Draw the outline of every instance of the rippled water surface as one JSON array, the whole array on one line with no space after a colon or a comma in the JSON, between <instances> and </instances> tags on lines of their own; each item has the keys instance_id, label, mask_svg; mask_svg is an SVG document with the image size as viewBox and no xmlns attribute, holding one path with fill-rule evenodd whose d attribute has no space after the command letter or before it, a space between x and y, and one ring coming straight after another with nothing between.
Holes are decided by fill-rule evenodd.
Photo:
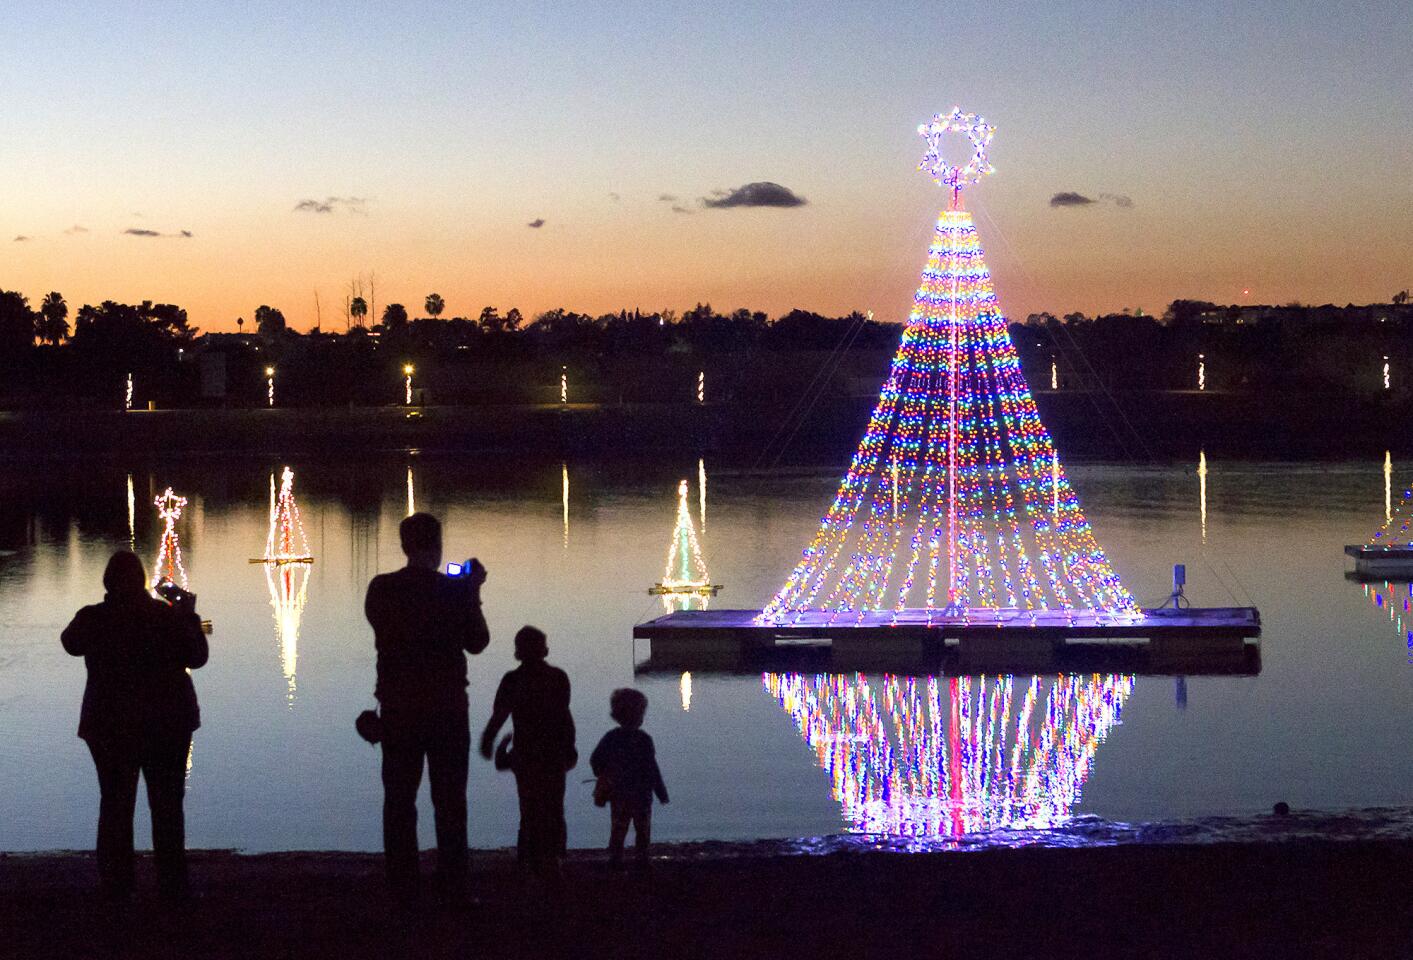
<instances>
[{"instance_id":1,"label":"rippled water surface","mask_svg":"<svg viewBox=\"0 0 1413 960\"><path fill-rule=\"evenodd\" d=\"M1114 676L908 679L885 676L634 676L630 625L662 610L645 589L662 576L682 477L712 579L726 586L716 606L758 608L782 582L833 494L837 470L747 473L688 458L635 465L515 463L503 457L458 460L400 456L289 464L314 564L272 576L258 563L269 535L271 478L284 464L258 460L0 464L0 698L0 850L90 847L98 797L90 760L74 734L85 672L63 652L57 634L79 606L98 600L106 555L132 540L151 564L163 530L152 501L169 485L189 500L175 530L200 611L214 622L211 663L195 675L205 721L195 740L189 777L188 836L192 846L261 850L380 847L378 752L355 737L352 718L372 703L373 647L360 604L369 577L400 564L395 527L412 502L444 518L449 559L476 554L491 571L484 593L493 646L471 662L472 729L483 723L516 627L531 622L548 631L553 661L570 672L582 753L608 728L608 692L635 682L651 699L648 722L674 802L654 815L657 839L739 841L869 831L883 847L945 837L948 844L1154 840L1196 834L1217 838L1283 799L1301 812L1291 827L1333 823L1357 835L1403 830L1413 768L1413 667L1404 623L1407 586L1368 588L1344 579L1343 544L1364 540L1385 518L1383 453L1367 462L1310 465L1206 462L1205 491L1195 463L1156 467L1080 465L1072 470L1080 498L1119 574L1146 605L1167 595L1172 562L1188 563L1188 593L1198 605L1257 604L1265 620L1260 676L1167 678ZM512 844L516 819L513 781L474 759L470 784L472 844ZM606 818L572 774L568 808L572 846L598 845L607 835ZM1413 465L1393 461L1393 501Z\"/></svg>"}]
</instances>

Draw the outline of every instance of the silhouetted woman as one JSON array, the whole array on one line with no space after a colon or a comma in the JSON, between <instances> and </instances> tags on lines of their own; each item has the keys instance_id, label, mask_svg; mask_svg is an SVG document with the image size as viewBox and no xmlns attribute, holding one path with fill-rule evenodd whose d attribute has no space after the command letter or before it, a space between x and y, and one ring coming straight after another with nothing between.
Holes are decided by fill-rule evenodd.
<instances>
[{"instance_id":1,"label":"silhouetted woman","mask_svg":"<svg viewBox=\"0 0 1413 960\"><path fill-rule=\"evenodd\" d=\"M159 891L166 897L180 899L187 893L183 801L186 765L193 731L200 725L197 699L189 671L207 663L208 647L192 595L172 588L171 602L149 595L142 560L127 550L113 554L103 574L104 601L82 608L61 635L66 652L84 657L88 675L77 735L88 743L95 765L101 793L97 846L100 883L105 896L120 900L129 897L133 884L133 821L139 772L146 782Z\"/></svg>"}]
</instances>

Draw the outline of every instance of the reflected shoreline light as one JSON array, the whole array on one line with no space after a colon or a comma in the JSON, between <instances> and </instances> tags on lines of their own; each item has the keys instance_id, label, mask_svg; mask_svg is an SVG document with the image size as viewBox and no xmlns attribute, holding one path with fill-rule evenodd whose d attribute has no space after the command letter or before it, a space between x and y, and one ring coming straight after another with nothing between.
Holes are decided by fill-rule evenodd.
<instances>
[{"instance_id":1,"label":"reflected shoreline light","mask_svg":"<svg viewBox=\"0 0 1413 960\"><path fill-rule=\"evenodd\" d=\"M1208 473L1207 462L1204 450L1199 452L1199 460L1197 472L1199 480L1199 500L1201 541L1204 545L1207 541L1207 479Z\"/></svg>"}]
</instances>

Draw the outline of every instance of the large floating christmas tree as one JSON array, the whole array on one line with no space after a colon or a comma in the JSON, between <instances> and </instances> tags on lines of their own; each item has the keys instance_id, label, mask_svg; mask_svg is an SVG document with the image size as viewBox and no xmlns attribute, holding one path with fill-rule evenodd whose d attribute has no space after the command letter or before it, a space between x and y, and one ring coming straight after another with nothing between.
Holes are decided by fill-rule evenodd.
<instances>
[{"instance_id":1,"label":"large floating christmas tree","mask_svg":"<svg viewBox=\"0 0 1413 960\"><path fill-rule=\"evenodd\" d=\"M759 614L757 623L783 625L825 611L838 622L880 611L928 611L928 619L977 621L1027 611L1073 611L1126 621L1143 616L1097 543L1036 408L996 298L972 217L961 205L962 190L993 171L986 154L994 130L983 118L955 109L918 128L928 145L920 167L950 192L950 207L941 213L902 340L858 450L815 537L781 589ZM950 132L966 135L972 156L963 166L945 160L941 141Z\"/></svg>"}]
</instances>

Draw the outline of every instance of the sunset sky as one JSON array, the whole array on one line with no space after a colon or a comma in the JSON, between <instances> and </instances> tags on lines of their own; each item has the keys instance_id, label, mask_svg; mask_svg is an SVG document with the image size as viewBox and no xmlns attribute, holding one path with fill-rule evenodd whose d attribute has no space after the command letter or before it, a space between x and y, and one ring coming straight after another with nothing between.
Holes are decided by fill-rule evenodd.
<instances>
[{"instance_id":1,"label":"sunset sky","mask_svg":"<svg viewBox=\"0 0 1413 960\"><path fill-rule=\"evenodd\" d=\"M565 2L327 3L67 3L7 0L0 72L0 285L37 299L58 289L73 307L105 299L178 302L202 330L231 330L264 302L281 308L296 328L313 327L317 289L326 328L341 329L349 280L375 274L377 307L401 301L418 317L426 293L441 292L449 315L475 315L487 304L523 310L718 307L905 315L943 192L915 169L924 147L915 126L958 103L995 124L994 176L967 193L1006 313L1160 309L1177 296L1232 302L1371 302L1413 285L1413 9L1405 0L974 3ZM705 206L702 200L761 180L779 184L807 202L793 207ZM1052 207L1059 192L1078 192L1094 203Z\"/></svg>"}]
</instances>

